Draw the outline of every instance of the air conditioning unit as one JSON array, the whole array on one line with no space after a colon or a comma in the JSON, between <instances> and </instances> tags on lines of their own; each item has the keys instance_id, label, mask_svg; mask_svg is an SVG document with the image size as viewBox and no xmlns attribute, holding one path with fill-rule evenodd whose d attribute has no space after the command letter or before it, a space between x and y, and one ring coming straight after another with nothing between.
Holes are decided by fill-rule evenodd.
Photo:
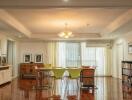
<instances>
[{"instance_id":1,"label":"air conditioning unit","mask_svg":"<svg viewBox=\"0 0 132 100\"><path fill-rule=\"evenodd\" d=\"M103 40L93 40L91 41L87 41L86 47L106 47L111 48L112 44L111 46L112 43L109 41L104 40L106 41Z\"/></svg>"}]
</instances>

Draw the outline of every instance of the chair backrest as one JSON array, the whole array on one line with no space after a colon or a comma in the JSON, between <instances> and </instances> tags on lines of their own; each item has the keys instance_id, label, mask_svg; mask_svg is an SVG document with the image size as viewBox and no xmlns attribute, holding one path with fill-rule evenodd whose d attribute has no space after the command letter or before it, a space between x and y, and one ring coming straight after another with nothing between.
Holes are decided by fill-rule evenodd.
<instances>
[{"instance_id":1,"label":"chair backrest","mask_svg":"<svg viewBox=\"0 0 132 100\"><path fill-rule=\"evenodd\" d=\"M72 78L73 79L81 77L80 76L81 68L68 68L68 71L71 79Z\"/></svg>"},{"instance_id":2,"label":"chair backrest","mask_svg":"<svg viewBox=\"0 0 132 100\"><path fill-rule=\"evenodd\" d=\"M52 68L52 65L50 64L44 64L44 67L47 68Z\"/></svg>"},{"instance_id":3,"label":"chair backrest","mask_svg":"<svg viewBox=\"0 0 132 100\"><path fill-rule=\"evenodd\" d=\"M65 71L65 68L53 68L52 70L54 74L54 77L57 79L61 79L62 78Z\"/></svg>"}]
</instances>

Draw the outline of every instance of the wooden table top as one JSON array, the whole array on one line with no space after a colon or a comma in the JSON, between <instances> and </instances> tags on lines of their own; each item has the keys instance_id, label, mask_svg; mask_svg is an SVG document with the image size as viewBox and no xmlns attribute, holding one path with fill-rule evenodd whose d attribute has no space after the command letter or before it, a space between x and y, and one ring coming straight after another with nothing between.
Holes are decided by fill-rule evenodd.
<instances>
[{"instance_id":1,"label":"wooden table top","mask_svg":"<svg viewBox=\"0 0 132 100\"><path fill-rule=\"evenodd\" d=\"M50 68L42 67L38 67L40 68L35 68L36 70L43 71L41 70L48 71L54 69L66 69L64 70L73 69L81 69L84 70L82 69L91 70L95 70L95 68L89 67L65 67L67 68L59 67L54 67Z\"/></svg>"}]
</instances>

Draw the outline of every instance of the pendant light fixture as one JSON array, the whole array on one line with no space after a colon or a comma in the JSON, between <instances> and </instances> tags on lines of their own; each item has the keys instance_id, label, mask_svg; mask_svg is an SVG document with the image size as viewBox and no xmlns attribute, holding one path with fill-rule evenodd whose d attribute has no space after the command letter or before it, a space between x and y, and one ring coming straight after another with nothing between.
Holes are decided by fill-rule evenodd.
<instances>
[{"instance_id":1,"label":"pendant light fixture","mask_svg":"<svg viewBox=\"0 0 132 100\"><path fill-rule=\"evenodd\" d=\"M73 37L73 33L72 32L68 30L68 25L69 24L65 23L65 27L64 31L60 32L58 35L59 37L64 38L68 38Z\"/></svg>"}]
</instances>

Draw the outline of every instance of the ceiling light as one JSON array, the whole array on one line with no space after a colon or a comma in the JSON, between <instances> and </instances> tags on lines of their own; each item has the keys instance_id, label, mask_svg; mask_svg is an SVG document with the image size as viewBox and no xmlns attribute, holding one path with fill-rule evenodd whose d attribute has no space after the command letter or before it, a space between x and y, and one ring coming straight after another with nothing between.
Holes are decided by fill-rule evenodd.
<instances>
[{"instance_id":1,"label":"ceiling light","mask_svg":"<svg viewBox=\"0 0 132 100\"><path fill-rule=\"evenodd\" d=\"M18 35L19 38L22 38L22 35Z\"/></svg>"},{"instance_id":2,"label":"ceiling light","mask_svg":"<svg viewBox=\"0 0 132 100\"><path fill-rule=\"evenodd\" d=\"M64 2L68 2L70 0L63 0Z\"/></svg>"},{"instance_id":3,"label":"ceiling light","mask_svg":"<svg viewBox=\"0 0 132 100\"><path fill-rule=\"evenodd\" d=\"M72 32L68 30L67 26L68 26L67 22L65 25L65 30L57 35L62 38L66 38L73 37L73 36Z\"/></svg>"}]
</instances>

